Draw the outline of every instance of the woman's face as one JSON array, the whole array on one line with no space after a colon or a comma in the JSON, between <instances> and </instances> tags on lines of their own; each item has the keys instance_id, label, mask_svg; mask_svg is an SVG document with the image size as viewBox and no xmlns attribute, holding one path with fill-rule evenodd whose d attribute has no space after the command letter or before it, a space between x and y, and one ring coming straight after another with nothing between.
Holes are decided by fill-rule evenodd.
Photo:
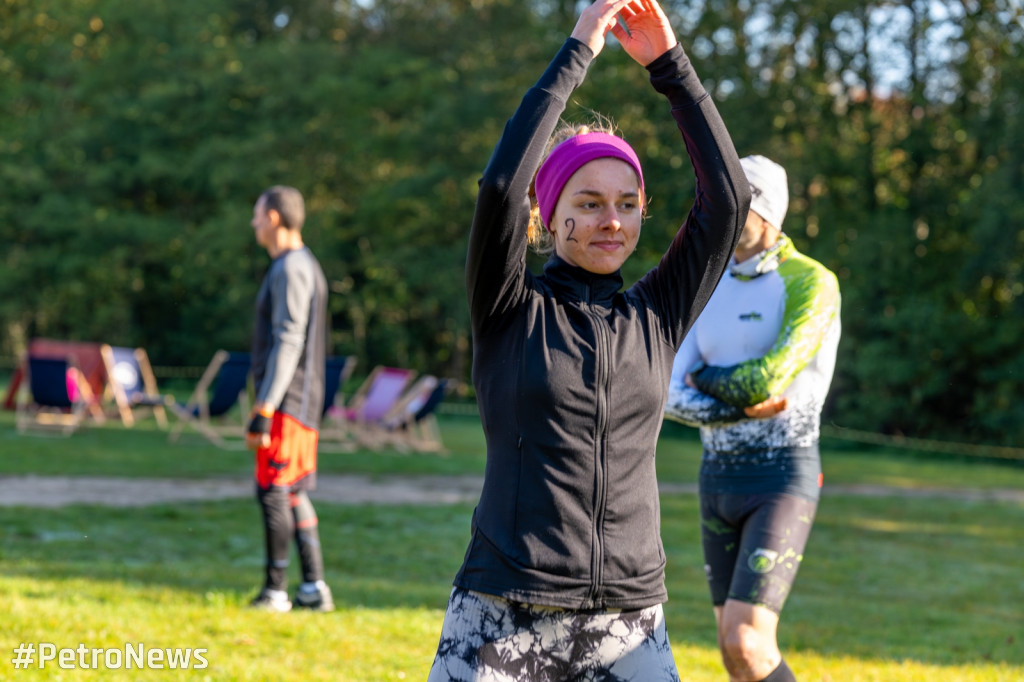
<instances>
[{"instance_id":1,"label":"woman's face","mask_svg":"<svg viewBox=\"0 0 1024 682\"><path fill-rule=\"evenodd\" d=\"M598 274L608 274L617 271L635 249L641 229L643 199L636 173L628 163L614 158L602 158L585 163L565 184L553 213L550 227L554 237L556 254L568 263Z\"/></svg>"}]
</instances>

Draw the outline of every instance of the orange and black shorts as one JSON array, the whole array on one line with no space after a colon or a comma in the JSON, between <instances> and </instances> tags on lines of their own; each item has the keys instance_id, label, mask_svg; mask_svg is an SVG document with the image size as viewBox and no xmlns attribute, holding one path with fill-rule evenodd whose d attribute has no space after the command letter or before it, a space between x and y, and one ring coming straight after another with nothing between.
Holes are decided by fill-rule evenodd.
<instances>
[{"instance_id":1,"label":"orange and black shorts","mask_svg":"<svg viewBox=\"0 0 1024 682\"><path fill-rule=\"evenodd\" d=\"M315 486L317 459L318 431L304 425L294 418L279 411L274 414L270 432L271 441L269 447L257 449L255 473L257 486L261 489L273 487L287 487L293 490L312 490Z\"/></svg>"}]
</instances>

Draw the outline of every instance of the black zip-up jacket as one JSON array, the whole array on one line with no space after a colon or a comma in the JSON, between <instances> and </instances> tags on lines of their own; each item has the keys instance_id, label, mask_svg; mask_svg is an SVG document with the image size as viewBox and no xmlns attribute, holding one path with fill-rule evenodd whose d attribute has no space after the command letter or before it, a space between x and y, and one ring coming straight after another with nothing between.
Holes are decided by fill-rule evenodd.
<instances>
[{"instance_id":1,"label":"black zip-up jacket","mask_svg":"<svg viewBox=\"0 0 1024 682\"><path fill-rule=\"evenodd\" d=\"M695 205L658 266L623 293L621 274L597 275L552 257L539 277L526 268L528 187L569 96L582 81L593 55L586 45L570 37L509 121L481 181L467 259L467 286L474 337L473 377L488 445L484 488L473 518L472 537L455 585L512 600L574 609L643 608L666 600L655 454L674 356L685 334L706 303L726 267L747 214L749 188L726 128L680 46L672 49L648 66L653 86L668 97L697 175Z\"/></svg>"}]
</instances>

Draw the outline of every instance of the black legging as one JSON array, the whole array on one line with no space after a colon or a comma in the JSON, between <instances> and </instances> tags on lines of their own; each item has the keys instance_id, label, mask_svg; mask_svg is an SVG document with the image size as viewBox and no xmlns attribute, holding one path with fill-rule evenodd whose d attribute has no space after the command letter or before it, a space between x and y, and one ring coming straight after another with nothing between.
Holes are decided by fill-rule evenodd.
<instances>
[{"instance_id":1,"label":"black legging","mask_svg":"<svg viewBox=\"0 0 1024 682\"><path fill-rule=\"evenodd\" d=\"M283 590L287 589L287 570L289 563L291 541L294 537L298 550L303 582L313 582L323 579L323 562L318 529L318 521L313 505L304 491L290 492L287 488L271 487L267 489L257 489L257 499L261 507L264 525L266 549L266 589Z\"/></svg>"}]
</instances>

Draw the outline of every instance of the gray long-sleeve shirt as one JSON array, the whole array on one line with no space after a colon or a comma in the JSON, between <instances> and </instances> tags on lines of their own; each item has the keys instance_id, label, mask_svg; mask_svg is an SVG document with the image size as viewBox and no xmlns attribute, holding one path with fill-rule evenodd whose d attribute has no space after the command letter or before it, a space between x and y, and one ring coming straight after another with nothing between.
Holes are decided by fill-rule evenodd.
<instances>
[{"instance_id":1,"label":"gray long-sleeve shirt","mask_svg":"<svg viewBox=\"0 0 1024 682\"><path fill-rule=\"evenodd\" d=\"M327 283L319 263L307 247L286 252L275 259L265 277L256 300L255 326L252 345L252 365L257 402L267 402L311 428L318 429L323 410L326 351L328 343L329 325L327 306Z\"/></svg>"}]
</instances>

